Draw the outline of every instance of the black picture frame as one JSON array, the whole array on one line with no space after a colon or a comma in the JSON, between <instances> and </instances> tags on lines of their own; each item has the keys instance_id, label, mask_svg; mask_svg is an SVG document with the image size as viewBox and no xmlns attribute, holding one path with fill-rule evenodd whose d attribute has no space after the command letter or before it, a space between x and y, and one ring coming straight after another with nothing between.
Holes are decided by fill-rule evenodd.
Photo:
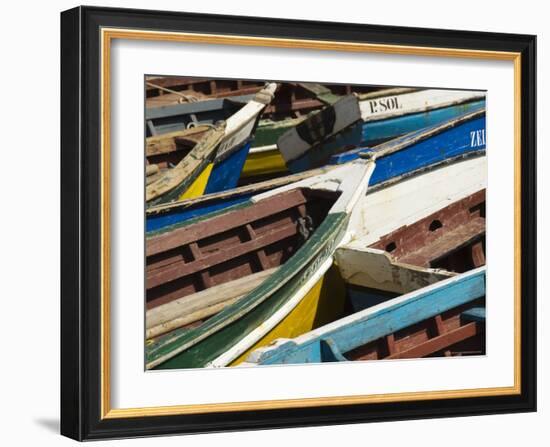
<instances>
[{"instance_id":1,"label":"black picture frame","mask_svg":"<svg viewBox=\"0 0 550 447\"><path fill-rule=\"evenodd\" d=\"M536 84L536 36L527 35L292 20L125 9L79 7L61 13L61 366L61 433L73 439L82 440L207 432L305 426L536 411ZM130 28L195 33L241 35L294 39L319 40L509 52L521 53L521 379L521 393L514 395L311 407L161 416L102 418L101 399L101 263L100 240L101 223L100 146L101 127L100 56L101 49L100 28Z\"/></svg>"}]
</instances>

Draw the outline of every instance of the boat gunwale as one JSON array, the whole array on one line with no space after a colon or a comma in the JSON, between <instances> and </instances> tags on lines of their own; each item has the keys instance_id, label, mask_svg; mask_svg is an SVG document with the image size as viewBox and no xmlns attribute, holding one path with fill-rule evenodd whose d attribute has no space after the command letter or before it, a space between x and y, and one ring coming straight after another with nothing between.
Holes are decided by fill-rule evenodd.
<instances>
[{"instance_id":1,"label":"boat gunwale","mask_svg":"<svg viewBox=\"0 0 550 447\"><path fill-rule=\"evenodd\" d=\"M429 91L446 91L470 93L471 95L462 99L449 100L425 106L419 106L415 108L406 109L402 109L374 115L361 116L362 121L364 124L372 122L401 118L406 116L425 113L440 109L460 106L471 102L486 101L486 91L470 90L436 89L420 89L419 91L407 92L402 94L408 94L412 95L422 93ZM361 108L361 103L369 102L369 99L359 100L359 105ZM392 97L401 96L401 94L397 95L387 95Z\"/></svg>"}]
</instances>

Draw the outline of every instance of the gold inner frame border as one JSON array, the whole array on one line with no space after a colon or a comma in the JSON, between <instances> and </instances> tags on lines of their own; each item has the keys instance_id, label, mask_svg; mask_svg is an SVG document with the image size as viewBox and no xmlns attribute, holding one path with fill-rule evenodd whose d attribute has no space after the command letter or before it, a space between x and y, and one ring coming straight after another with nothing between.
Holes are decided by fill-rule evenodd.
<instances>
[{"instance_id":1,"label":"gold inner frame border","mask_svg":"<svg viewBox=\"0 0 550 447\"><path fill-rule=\"evenodd\" d=\"M271 409L297 408L391 402L513 395L521 393L521 200L521 53L447 48L296 39L152 31L112 28L101 28L101 172L101 341L101 419L194 414L215 412L252 411ZM282 48L427 56L513 61L514 65L514 385L507 387L483 388L345 396L335 396L311 398L201 404L131 408L111 408L110 364L110 126L110 49L112 39L118 39L252 46Z\"/></svg>"}]
</instances>

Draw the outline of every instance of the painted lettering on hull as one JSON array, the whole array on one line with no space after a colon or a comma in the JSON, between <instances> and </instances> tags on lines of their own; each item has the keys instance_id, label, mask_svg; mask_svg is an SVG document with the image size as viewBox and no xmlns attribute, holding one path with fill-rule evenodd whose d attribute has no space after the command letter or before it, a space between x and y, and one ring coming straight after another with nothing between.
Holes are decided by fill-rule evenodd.
<instances>
[{"instance_id":1,"label":"painted lettering on hull","mask_svg":"<svg viewBox=\"0 0 550 447\"><path fill-rule=\"evenodd\" d=\"M485 129L478 129L480 130L475 130L470 132L470 142L471 140L470 147L473 148L478 147L485 146L486 143L485 138Z\"/></svg>"},{"instance_id":2,"label":"painted lettering on hull","mask_svg":"<svg viewBox=\"0 0 550 447\"><path fill-rule=\"evenodd\" d=\"M397 110L402 108L402 106L399 102L397 96L394 97L382 98L375 100L371 100L368 102L369 104L370 111L372 114L381 113L389 111Z\"/></svg>"}]
</instances>

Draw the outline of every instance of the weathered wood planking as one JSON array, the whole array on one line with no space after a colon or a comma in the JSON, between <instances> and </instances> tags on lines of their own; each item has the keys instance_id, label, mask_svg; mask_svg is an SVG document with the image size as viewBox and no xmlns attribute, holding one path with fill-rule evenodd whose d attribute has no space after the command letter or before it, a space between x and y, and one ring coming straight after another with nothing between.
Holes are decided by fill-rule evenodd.
<instances>
[{"instance_id":1,"label":"weathered wood planking","mask_svg":"<svg viewBox=\"0 0 550 447\"><path fill-rule=\"evenodd\" d=\"M237 110L239 106L249 101L265 83L253 81L243 84L241 88L231 89L238 86L239 81L223 80L210 80L208 88L203 90L205 94L198 96L194 91L173 91L148 99L146 105L156 103L160 107L146 107L146 119L148 135L156 135L168 132L180 130L186 127L191 123L198 124L213 124L217 121L225 119ZM266 120L277 121L298 118L321 109L330 100L355 92L359 93L380 90L378 87L341 85L296 83L281 83L274 102L263 111L262 118ZM215 90L219 93L207 94L208 89L227 82L224 89ZM162 81L156 80L148 80L149 85L157 85ZM173 90L165 85L159 85L158 92L161 88ZM322 94L316 95L317 90ZM167 78L166 82L171 83Z\"/></svg>"},{"instance_id":2,"label":"weathered wood planking","mask_svg":"<svg viewBox=\"0 0 550 447\"><path fill-rule=\"evenodd\" d=\"M149 238L146 245L147 267L146 283L148 307L152 307L215 285L265 269L278 266L296 251L301 242L298 221L310 216L312 227L320 224L331 205L330 200L308 196L306 191L295 189L289 192L277 195L253 205L208 219L208 226L202 221Z\"/></svg>"},{"instance_id":3,"label":"weathered wood planking","mask_svg":"<svg viewBox=\"0 0 550 447\"><path fill-rule=\"evenodd\" d=\"M410 264L422 267L438 267L460 272L483 265L485 261L484 253L485 223L485 191L484 189L455 202L411 224L405 225L383 236L375 243L371 247L385 250L391 254L392 258L402 263ZM477 254L478 244L481 244L481 252ZM360 245L360 240L355 246Z\"/></svg>"},{"instance_id":4,"label":"weathered wood planking","mask_svg":"<svg viewBox=\"0 0 550 447\"><path fill-rule=\"evenodd\" d=\"M161 174L157 180L146 185L146 202L150 205L169 202L177 199L186 192L213 161L219 144L223 139L225 132L225 125L219 125L214 128L208 129L203 135L200 141L188 153L182 152L180 161L172 168L165 169Z\"/></svg>"},{"instance_id":5,"label":"weathered wood planking","mask_svg":"<svg viewBox=\"0 0 550 447\"><path fill-rule=\"evenodd\" d=\"M469 113L440 125L431 127L388 142L367 151L375 156L377 160L377 167L370 181L371 188L392 179L408 175L416 170L433 166L445 161L451 161L457 157L474 154L485 149L484 140L477 144L477 135L484 135L485 127L485 114L484 109L476 112ZM218 209L231 206L237 203L245 201L247 194L244 190L240 198L236 195L223 202L219 202L215 204L205 205L203 211L196 203L194 211L175 213L173 217L166 213L162 219L168 222L172 220L180 221ZM364 148L343 153L333 157L332 164L338 164L344 163L358 158L360 152L365 152ZM267 189L270 182L260 182ZM154 216L151 220L158 220Z\"/></svg>"},{"instance_id":6,"label":"weathered wood planking","mask_svg":"<svg viewBox=\"0 0 550 447\"><path fill-rule=\"evenodd\" d=\"M215 314L244 296L264 281L268 276L275 272L276 268L261 271L244 277L215 286L192 295L186 296L148 310L146 314L146 338L149 339L202 320Z\"/></svg>"},{"instance_id":7,"label":"weathered wood planking","mask_svg":"<svg viewBox=\"0 0 550 447\"><path fill-rule=\"evenodd\" d=\"M453 276L450 272L424 268L414 265L410 265L395 261L386 251L367 247L363 248L353 247L348 245L338 249L335 254L335 261L344 279L348 284L373 289L400 294L410 292Z\"/></svg>"},{"instance_id":8,"label":"weathered wood planking","mask_svg":"<svg viewBox=\"0 0 550 447\"><path fill-rule=\"evenodd\" d=\"M346 353L345 358L349 360L384 360L442 356L485 355L485 330L483 321L474 322L464 317L474 309L485 309L479 307L471 308L483 303L483 298L455 308L393 333Z\"/></svg>"},{"instance_id":9,"label":"weathered wood planking","mask_svg":"<svg viewBox=\"0 0 550 447\"><path fill-rule=\"evenodd\" d=\"M206 99L223 98L233 96L253 94L257 93L263 86L265 82L259 81L233 80L229 79L213 79L182 77L177 76L172 76L168 77L146 78L146 108L150 108L201 101Z\"/></svg>"},{"instance_id":10,"label":"weathered wood planking","mask_svg":"<svg viewBox=\"0 0 550 447\"><path fill-rule=\"evenodd\" d=\"M374 166L372 162L362 161L330 171L325 181L320 178L303 180L294 186L307 190L307 194L325 197L319 203L331 209L319 210L319 204L312 209L318 214L304 219L294 230L302 239L300 248L272 275L247 295L210 318L198 327L187 330L178 330L160 337L147 349L147 368L170 368L197 367L208 365L224 366L262 340L262 334L254 332L266 323L266 330L284 322L285 316L301 319L300 315L291 314L279 315L276 310L282 308L317 275L322 274L330 267L334 251L340 243L348 238L347 227L348 218L355 204L365 192ZM232 244L238 240L223 228L222 222L230 213L225 213L207 221L201 221L201 228L188 225L161 236L168 239L157 240L146 250L152 256L165 249L171 250L177 243L174 234L192 244L190 235L212 232L212 227L222 231ZM273 200L271 207L284 194L296 194L296 188L283 187L278 190L259 195L250 201L254 204L240 210L234 217L246 225L252 217L245 211ZM176 259L169 256L157 261L160 262L150 271L157 272L165 266L169 267L167 277L180 275L169 266ZM338 196L335 202L326 198ZM190 263L196 262L197 257L192 256ZM231 249L224 252L229 258ZM211 256L217 257L216 251ZM236 247L250 242L246 241Z\"/></svg>"},{"instance_id":11,"label":"weathered wood planking","mask_svg":"<svg viewBox=\"0 0 550 447\"><path fill-rule=\"evenodd\" d=\"M361 111L361 116L364 121L377 121L400 116L424 113L436 109L448 107L485 99L486 92L481 91L448 90L442 89L427 89L410 92L403 92L400 94L392 94L376 98L359 96L359 104Z\"/></svg>"},{"instance_id":12,"label":"weathered wood planking","mask_svg":"<svg viewBox=\"0 0 550 447\"><path fill-rule=\"evenodd\" d=\"M485 155L477 156L470 157L448 164L442 164L433 169L429 169L419 174L404 178L392 185L392 181L371 193L367 194L359 203L352 217L351 227L360 238L359 247L366 247L377 242L384 236L401 227L412 224L459 200L463 199L485 188L487 184L487 161Z\"/></svg>"},{"instance_id":13,"label":"weathered wood planking","mask_svg":"<svg viewBox=\"0 0 550 447\"><path fill-rule=\"evenodd\" d=\"M348 360L345 354L396 332L464 305L477 302L485 296L485 266L472 271L458 275L348 316L291 340L280 339L273 345L254 351L247 360L246 365L264 365Z\"/></svg>"}]
</instances>

